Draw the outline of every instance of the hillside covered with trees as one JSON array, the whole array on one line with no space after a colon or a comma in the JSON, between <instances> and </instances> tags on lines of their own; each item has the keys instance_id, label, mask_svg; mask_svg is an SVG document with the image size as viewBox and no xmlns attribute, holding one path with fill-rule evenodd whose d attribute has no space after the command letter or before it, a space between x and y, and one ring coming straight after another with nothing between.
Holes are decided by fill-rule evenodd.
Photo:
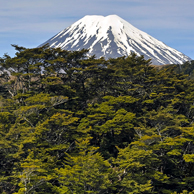
<instances>
[{"instance_id":1,"label":"hillside covered with trees","mask_svg":"<svg viewBox=\"0 0 194 194\"><path fill-rule=\"evenodd\" d=\"M175 72L179 74L182 73L186 75L188 75L187 79L194 79L194 60L190 60L192 61L188 61L180 65L181 64L174 64L163 66L163 68L168 68L170 67L174 69L174 73Z\"/></svg>"},{"instance_id":2,"label":"hillside covered with trees","mask_svg":"<svg viewBox=\"0 0 194 194\"><path fill-rule=\"evenodd\" d=\"M142 193L147 194L157 193L166 194L194 193L194 138L194 81L183 73L175 71L175 66L164 68L160 70L150 65L150 61L132 54L128 57L122 57L115 59L97 59L93 56L87 57L87 50L71 51L50 48L46 45L39 48L28 49L14 45L17 52L13 58L7 55L0 58L1 73L0 80L0 193L7 194L134 194Z\"/></svg>"}]
</instances>

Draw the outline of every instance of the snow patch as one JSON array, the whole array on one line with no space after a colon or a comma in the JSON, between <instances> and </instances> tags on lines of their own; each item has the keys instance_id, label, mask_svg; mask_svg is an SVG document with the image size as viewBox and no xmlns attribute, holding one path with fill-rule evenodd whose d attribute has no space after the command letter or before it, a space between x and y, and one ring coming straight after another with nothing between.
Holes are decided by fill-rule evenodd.
<instances>
[{"instance_id":1,"label":"snow patch","mask_svg":"<svg viewBox=\"0 0 194 194\"><path fill-rule=\"evenodd\" d=\"M65 48L71 50L76 50L81 49L86 47L90 49L90 54L95 54L99 57L104 56L106 59L106 54L112 58L124 55L129 55L132 51L139 55L143 55L147 58L152 58L154 62L156 60L158 65L163 64L182 63L191 59L179 51L178 51L165 45L163 42L159 41L146 33L140 30L133 26L129 23L116 15L111 15L104 17L105 16L93 15L91 16L87 15L59 33L44 43L43 44L49 43L51 47L58 47Z\"/></svg>"}]
</instances>

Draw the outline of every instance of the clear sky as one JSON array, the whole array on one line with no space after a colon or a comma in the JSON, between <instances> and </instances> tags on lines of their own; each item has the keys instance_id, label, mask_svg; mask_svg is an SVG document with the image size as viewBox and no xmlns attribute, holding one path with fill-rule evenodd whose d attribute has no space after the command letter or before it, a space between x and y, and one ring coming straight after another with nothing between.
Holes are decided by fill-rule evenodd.
<instances>
[{"instance_id":1,"label":"clear sky","mask_svg":"<svg viewBox=\"0 0 194 194\"><path fill-rule=\"evenodd\" d=\"M14 56L15 51L11 45L14 44L28 48L32 48L36 47L86 15L101 15L105 16L115 14L124 19L139 29L147 33L171 47L183 53L194 60L194 0L0 0L0 57L2 57L4 53L8 53L9 55Z\"/></svg>"}]
</instances>

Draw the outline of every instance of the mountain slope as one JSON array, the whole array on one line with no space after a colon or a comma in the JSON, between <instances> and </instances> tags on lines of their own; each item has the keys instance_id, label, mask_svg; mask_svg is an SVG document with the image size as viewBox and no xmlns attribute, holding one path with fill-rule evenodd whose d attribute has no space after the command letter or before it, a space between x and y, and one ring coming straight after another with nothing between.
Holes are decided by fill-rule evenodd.
<instances>
[{"instance_id":1,"label":"mountain slope","mask_svg":"<svg viewBox=\"0 0 194 194\"><path fill-rule=\"evenodd\" d=\"M60 47L66 50L80 50L83 48L90 49L89 54L93 55L94 54L98 57L112 58L119 57L124 55L126 56L133 52L137 53L139 55L144 55L146 59L152 58L152 63L156 65L171 64L180 64L186 61L190 60L190 58L178 51L174 49L169 47L162 42L152 37L146 33L136 28L126 21L116 15L102 16L92 15L94 16L86 16L76 22L69 27L60 32L56 35L41 45L48 43L50 44L50 46L55 48Z\"/></svg>"}]
</instances>

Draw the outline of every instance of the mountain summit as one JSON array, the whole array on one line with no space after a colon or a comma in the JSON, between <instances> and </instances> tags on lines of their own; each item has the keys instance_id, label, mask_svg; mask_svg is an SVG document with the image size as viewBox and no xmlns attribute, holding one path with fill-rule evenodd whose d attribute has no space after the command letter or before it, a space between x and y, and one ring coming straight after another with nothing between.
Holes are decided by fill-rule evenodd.
<instances>
[{"instance_id":1,"label":"mountain summit","mask_svg":"<svg viewBox=\"0 0 194 194\"><path fill-rule=\"evenodd\" d=\"M96 55L96 57L114 58L122 56L126 56L133 52L137 53L139 55L144 55L145 59L152 58L152 63L156 65L171 64L181 64L186 61L190 60L190 58L178 51L164 44L163 42L159 41L146 33L136 28L126 21L116 15L110 15L105 17L103 16L93 15L91 16L86 16L76 22L69 27L60 32L56 35L41 45L39 46L49 43L50 47L54 47L55 48L60 47L65 50L73 50L90 49L89 52L90 55Z\"/></svg>"}]
</instances>

